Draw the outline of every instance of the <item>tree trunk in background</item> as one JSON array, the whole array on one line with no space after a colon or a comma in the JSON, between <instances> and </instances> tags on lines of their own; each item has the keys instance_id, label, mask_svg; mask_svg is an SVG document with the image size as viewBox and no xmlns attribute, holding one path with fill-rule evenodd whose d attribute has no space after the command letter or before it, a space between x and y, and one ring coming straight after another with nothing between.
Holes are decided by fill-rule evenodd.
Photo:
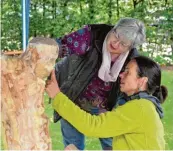
<instances>
[{"instance_id":1,"label":"tree trunk in background","mask_svg":"<svg viewBox=\"0 0 173 151\"><path fill-rule=\"evenodd\" d=\"M172 60L173 58L173 37L171 37L171 46L172 56Z\"/></svg>"},{"instance_id":2,"label":"tree trunk in background","mask_svg":"<svg viewBox=\"0 0 173 151\"><path fill-rule=\"evenodd\" d=\"M43 10L42 17L42 24L44 29L46 29L46 6L45 8L46 3L45 5L46 1L42 1L42 6ZM43 30L43 35L46 36L46 30Z\"/></svg>"},{"instance_id":3,"label":"tree trunk in background","mask_svg":"<svg viewBox=\"0 0 173 151\"><path fill-rule=\"evenodd\" d=\"M92 21L94 18L94 1L92 0L88 0L89 8L89 16Z\"/></svg>"},{"instance_id":4,"label":"tree trunk in background","mask_svg":"<svg viewBox=\"0 0 173 151\"><path fill-rule=\"evenodd\" d=\"M17 15L18 17L18 13L19 11L17 6L17 2L14 0L13 1L13 9L16 17ZM17 22L17 26L18 30L16 30L20 32L19 35L21 35L22 38L22 32L20 31L22 31L21 27L23 27L19 24L21 24L21 22ZM18 39L18 38L17 34L14 38L17 39ZM20 38L19 37L19 39L20 39Z\"/></svg>"},{"instance_id":5,"label":"tree trunk in background","mask_svg":"<svg viewBox=\"0 0 173 151\"><path fill-rule=\"evenodd\" d=\"M80 15L82 19L83 11L82 6L82 2L80 0L79 2L80 6L79 4L80 8ZM81 28L82 25L82 21L81 20L79 24Z\"/></svg>"},{"instance_id":6,"label":"tree trunk in background","mask_svg":"<svg viewBox=\"0 0 173 151\"><path fill-rule=\"evenodd\" d=\"M63 18L65 18L67 14L67 8L68 0L66 0L63 2L64 1L60 2L64 4L62 4L63 10Z\"/></svg>"},{"instance_id":7,"label":"tree trunk in background","mask_svg":"<svg viewBox=\"0 0 173 151\"><path fill-rule=\"evenodd\" d=\"M117 0L117 19L119 19L119 0Z\"/></svg>"},{"instance_id":8,"label":"tree trunk in background","mask_svg":"<svg viewBox=\"0 0 173 151\"><path fill-rule=\"evenodd\" d=\"M135 9L137 5L138 5L141 1L143 4L144 0L138 0L140 1L136 0L133 0L133 5L134 9Z\"/></svg>"},{"instance_id":9,"label":"tree trunk in background","mask_svg":"<svg viewBox=\"0 0 173 151\"><path fill-rule=\"evenodd\" d=\"M44 96L45 80L50 74L54 66L56 58L58 57L58 48L57 44L54 40L46 38L34 38L29 44L27 51L18 57L12 57L2 56L1 60L2 64L1 73L2 71L2 99L1 103L2 121L2 134L4 145L4 150L51 150L51 139L49 133L49 121L47 117L44 112Z\"/></svg>"},{"instance_id":10,"label":"tree trunk in background","mask_svg":"<svg viewBox=\"0 0 173 151\"><path fill-rule=\"evenodd\" d=\"M165 0L165 8L167 6L167 2L169 1Z\"/></svg>"},{"instance_id":11,"label":"tree trunk in background","mask_svg":"<svg viewBox=\"0 0 173 151\"><path fill-rule=\"evenodd\" d=\"M113 3L112 5L112 0L109 0L108 5L108 23L111 24L112 12L112 7Z\"/></svg>"},{"instance_id":12,"label":"tree trunk in background","mask_svg":"<svg viewBox=\"0 0 173 151\"><path fill-rule=\"evenodd\" d=\"M56 12L56 1L52 1L52 12L51 10L52 15L52 19L53 23L52 21L52 26L51 37L54 37L54 30L55 26Z\"/></svg>"},{"instance_id":13,"label":"tree trunk in background","mask_svg":"<svg viewBox=\"0 0 173 151\"><path fill-rule=\"evenodd\" d=\"M137 2L136 0L133 0L133 4L134 10L136 8Z\"/></svg>"}]
</instances>

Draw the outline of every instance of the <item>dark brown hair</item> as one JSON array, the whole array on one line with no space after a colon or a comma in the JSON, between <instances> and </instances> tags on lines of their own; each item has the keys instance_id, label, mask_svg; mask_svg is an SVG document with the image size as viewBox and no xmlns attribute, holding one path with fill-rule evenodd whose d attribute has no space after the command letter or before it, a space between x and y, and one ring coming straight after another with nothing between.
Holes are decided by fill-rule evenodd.
<instances>
[{"instance_id":1,"label":"dark brown hair","mask_svg":"<svg viewBox=\"0 0 173 151\"><path fill-rule=\"evenodd\" d=\"M159 65L156 62L149 58L144 56L139 56L134 58L132 58L136 61L138 68L138 75L141 77L146 77L148 78L147 87L147 91L150 95L151 94L156 97L160 100L160 103L163 103L165 100L168 94L168 91L166 87L162 85L161 84L161 69Z\"/></svg>"}]
</instances>

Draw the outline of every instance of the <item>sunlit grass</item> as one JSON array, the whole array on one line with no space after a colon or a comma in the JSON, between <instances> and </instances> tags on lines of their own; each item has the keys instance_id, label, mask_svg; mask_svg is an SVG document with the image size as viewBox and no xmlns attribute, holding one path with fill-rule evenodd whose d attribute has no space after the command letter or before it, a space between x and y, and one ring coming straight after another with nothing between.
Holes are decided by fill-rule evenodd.
<instances>
[{"instance_id":1,"label":"sunlit grass","mask_svg":"<svg viewBox=\"0 0 173 151\"><path fill-rule=\"evenodd\" d=\"M164 71L162 74L162 84L166 86L168 89L168 97L166 101L165 101L163 105L164 111L164 117L162 121L163 121L165 132L166 145L166 149L173 150L173 71Z\"/></svg>"}]
</instances>

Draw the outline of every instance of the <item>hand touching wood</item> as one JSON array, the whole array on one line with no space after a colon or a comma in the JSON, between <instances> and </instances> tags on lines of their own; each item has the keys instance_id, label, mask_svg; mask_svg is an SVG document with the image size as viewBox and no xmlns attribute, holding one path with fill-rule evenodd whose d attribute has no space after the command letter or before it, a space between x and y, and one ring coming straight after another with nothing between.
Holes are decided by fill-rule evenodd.
<instances>
[{"instance_id":1,"label":"hand touching wood","mask_svg":"<svg viewBox=\"0 0 173 151\"><path fill-rule=\"evenodd\" d=\"M54 69L51 73L51 79L49 80L47 80L46 85L46 89L45 89L50 98L54 98L56 95L57 94L60 92L60 89L57 82L55 74L55 70Z\"/></svg>"}]
</instances>

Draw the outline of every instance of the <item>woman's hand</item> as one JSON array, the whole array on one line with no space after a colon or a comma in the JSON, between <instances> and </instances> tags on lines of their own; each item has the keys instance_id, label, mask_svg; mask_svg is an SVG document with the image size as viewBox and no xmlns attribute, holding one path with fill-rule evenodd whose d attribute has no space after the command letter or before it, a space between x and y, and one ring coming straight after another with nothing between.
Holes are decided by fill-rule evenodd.
<instances>
[{"instance_id":1,"label":"woman's hand","mask_svg":"<svg viewBox=\"0 0 173 151\"><path fill-rule=\"evenodd\" d=\"M45 91L46 91L50 98L54 98L60 91L60 89L57 82L55 74L55 70L52 70L51 75L51 79L46 81Z\"/></svg>"}]
</instances>

